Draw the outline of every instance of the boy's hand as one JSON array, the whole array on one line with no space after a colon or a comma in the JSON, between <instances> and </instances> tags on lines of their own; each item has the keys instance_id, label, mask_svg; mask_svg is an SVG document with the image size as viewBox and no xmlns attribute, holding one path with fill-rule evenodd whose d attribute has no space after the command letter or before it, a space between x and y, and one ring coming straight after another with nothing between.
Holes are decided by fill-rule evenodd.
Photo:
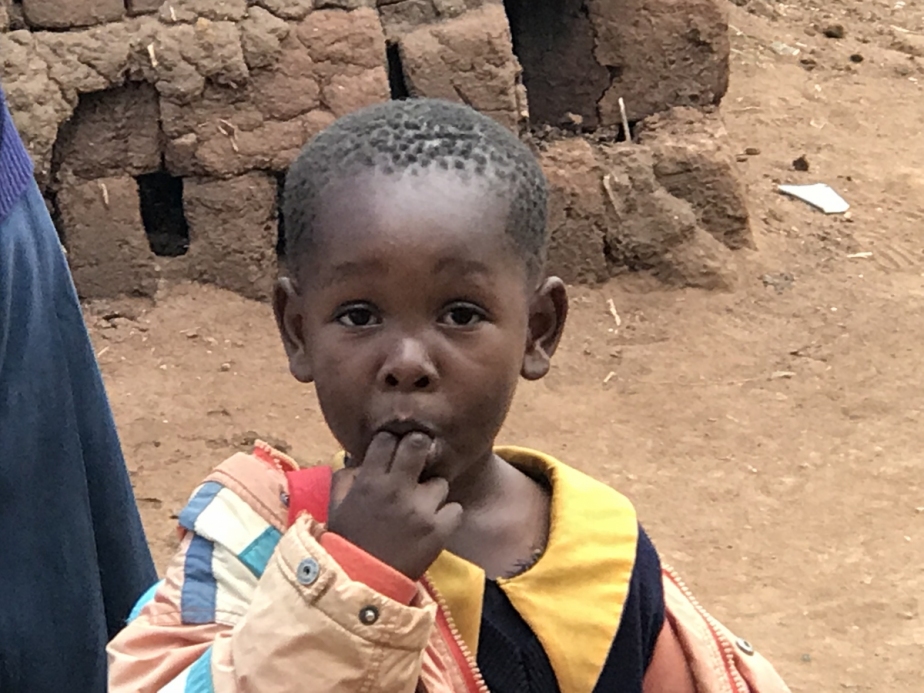
<instances>
[{"instance_id":1,"label":"boy's hand","mask_svg":"<svg viewBox=\"0 0 924 693\"><path fill-rule=\"evenodd\" d=\"M445 503L450 488L443 478L431 478L421 484L419 480L430 453L432 438L422 433L410 433L399 439L394 434L382 432L374 437L346 495L329 513L328 529L415 581L419 579L437 557L461 522L462 508L458 503Z\"/></svg>"}]
</instances>

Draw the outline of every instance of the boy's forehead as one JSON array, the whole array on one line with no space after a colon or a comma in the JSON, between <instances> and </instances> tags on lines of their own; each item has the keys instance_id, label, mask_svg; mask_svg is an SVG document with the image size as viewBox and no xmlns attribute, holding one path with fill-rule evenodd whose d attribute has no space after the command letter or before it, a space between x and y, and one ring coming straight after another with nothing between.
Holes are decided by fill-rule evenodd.
<instances>
[{"instance_id":1,"label":"boy's forehead","mask_svg":"<svg viewBox=\"0 0 924 693\"><path fill-rule=\"evenodd\" d=\"M326 189L315 214L313 262L317 279L324 285L364 276L371 278L414 270L447 276L468 276L485 275L509 269L510 242L506 230L509 203L482 181L464 179L453 172L440 171L417 174L393 174L369 173L339 181Z\"/></svg>"},{"instance_id":2,"label":"boy's forehead","mask_svg":"<svg viewBox=\"0 0 924 693\"><path fill-rule=\"evenodd\" d=\"M370 171L334 181L326 187L315 212L314 225L315 240L321 245L368 242L386 238L389 242L422 243L432 245L451 240L479 243L505 240L509 201L485 179L463 176L456 172L436 169L413 173L409 171L392 174Z\"/></svg>"}]
</instances>

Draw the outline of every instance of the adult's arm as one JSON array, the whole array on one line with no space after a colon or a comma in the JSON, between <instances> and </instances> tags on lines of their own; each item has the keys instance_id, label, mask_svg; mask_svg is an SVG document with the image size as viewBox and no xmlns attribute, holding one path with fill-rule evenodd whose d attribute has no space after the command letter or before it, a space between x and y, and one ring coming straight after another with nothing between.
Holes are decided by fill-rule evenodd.
<instances>
[{"instance_id":1,"label":"adult's arm","mask_svg":"<svg viewBox=\"0 0 924 693\"><path fill-rule=\"evenodd\" d=\"M0 689L6 693L61 690L102 693L106 690L105 643L123 627L134 602L156 579L106 395L62 248L41 194L32 176L32 162L16 131L0 91L0 586Z\"/></svg>"}]
</instances>

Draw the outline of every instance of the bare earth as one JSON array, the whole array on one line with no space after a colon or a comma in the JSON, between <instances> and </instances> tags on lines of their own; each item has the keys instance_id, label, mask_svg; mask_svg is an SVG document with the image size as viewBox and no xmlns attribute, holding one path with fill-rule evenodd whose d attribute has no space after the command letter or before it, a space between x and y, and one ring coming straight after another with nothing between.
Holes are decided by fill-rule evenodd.
<instances>
[{"instance_id":1,"label":"bare earth","mask_svg":"<svg viewBox=\"0 0 924 693\"><path fill-rule=\"evenodd\" d=\"M573 319L552 375L542 383L523 386L502 440L541 448L616 486L632 498L665 559L677 567L709 608L773 659L795 692L842 691L919 692L924 668L924 462L921 455L924 357L924 168L923 69L906 51L924 51L924 9L918 1L835 0L822 9L751 0L746 8L732 7L733 85L722 107L736 149L760 149L742 163L759 250L739 253L741 284L734 294L660 290L642 277L572 291ZM88 315L149 536L160 567L175 547L175 515L196 483L217 463L258 436L289 447L304 462L326 459L336 448L322 422L313 393L289 378L269 308L204 286L165 287L156 305L117 306L124 317L110 318L115 306L90 305ZM826 217L773 192L776 182L829 182L853 205L849 219ZM832 39L806 28L843 24L845 38ZM805 154L810 172L794 172L791 161ZM799 56L779 55L775 41L800 49ZM622 321L618 328L606 302L611 299Z\"/></svg>"}]
</instances>

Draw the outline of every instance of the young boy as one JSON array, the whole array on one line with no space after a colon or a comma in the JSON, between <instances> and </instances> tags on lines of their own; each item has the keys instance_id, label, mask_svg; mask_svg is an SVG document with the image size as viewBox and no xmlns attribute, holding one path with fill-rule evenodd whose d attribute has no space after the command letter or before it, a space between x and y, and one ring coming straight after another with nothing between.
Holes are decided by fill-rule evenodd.
<instances>
[{"instance_id":1,"label":"young boy","mask_svg":"<svg viewBox=\"0 0 924 693\"><path fill-rule=\"evenodd\" d=\"M262 693L342 691L642 692L648 693L781 692L788 690L765 661L702 611L673 576L662 571L656 550L638 525L632 505L618 493L540 452L494 446L520 377L535 381L547 374L567 316L566 291L560 279L544 275L547 194L545 178L528 149L500 125L468 108L430 99L384 103L344 117L310 142L288 173L284 207L289 277L278 282L274 307L292 373L299 382L314 384L327 423L345 451L332 478L329 467L299 471L293 461L263 445L228 460L195 493L179 519L183 536L179 553L135 620L110 644L110 691L258 691Z\"/></svg>"}]
</instances>

